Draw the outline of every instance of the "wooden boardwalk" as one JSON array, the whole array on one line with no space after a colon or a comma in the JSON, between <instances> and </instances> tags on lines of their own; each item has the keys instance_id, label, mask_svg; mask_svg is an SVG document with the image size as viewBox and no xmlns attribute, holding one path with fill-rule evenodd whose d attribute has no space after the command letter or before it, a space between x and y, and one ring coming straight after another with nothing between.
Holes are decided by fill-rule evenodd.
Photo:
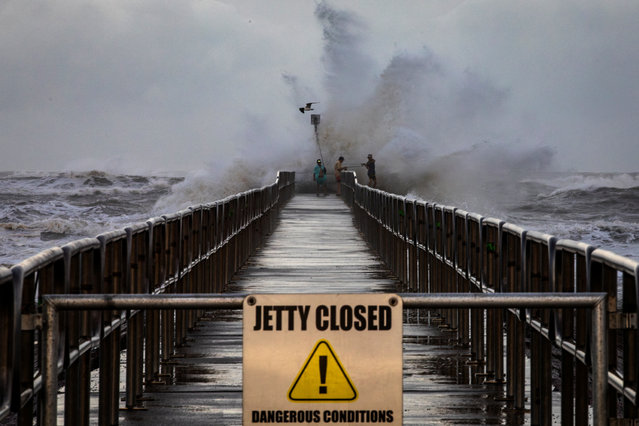
<instances>
[{"instance_id":1,"label":"wooden boardwalk","mask_svg":"<svg viewBox=\"0 0 639 426\"><path fill-rule=\"evenodd\" d=\"M335 194L317 198L314 194L298 194L283 209L275 232L234 279L228 290L235 293L274 293L401 292L397 282L359 236L348 207ZM168 367L167 384L156 384L148 387L144 410L120 411L120 424L188 425L238 425L242 423L242 311L210 313L200 320L189 337L188 345L179 349L179 354ZM405 314L403 345L404 357L404 424L523 424L522 416L509 411L500 399L503 394L501 388L479 383L468 361L468 350L450 345L450 335L433 325L428 325L426 313Z\"/></svg>"}]
</instances>

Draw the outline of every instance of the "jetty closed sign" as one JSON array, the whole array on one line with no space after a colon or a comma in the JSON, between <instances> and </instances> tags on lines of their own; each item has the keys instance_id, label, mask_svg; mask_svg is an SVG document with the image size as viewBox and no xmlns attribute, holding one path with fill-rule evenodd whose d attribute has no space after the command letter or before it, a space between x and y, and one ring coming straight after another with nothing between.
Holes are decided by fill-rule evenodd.
<instances>
[{"instance_id":1,"label":"jetty closed sign","mask_svg":"<svg viewBox=\"0 0 639 426\"><path fill-rule=\"evenodd\" d=\"M398 295L376 293L372 294L263 294L245 297L243 307L243 424L402 424L402 301Z\"/></svg>"}]
</instances>

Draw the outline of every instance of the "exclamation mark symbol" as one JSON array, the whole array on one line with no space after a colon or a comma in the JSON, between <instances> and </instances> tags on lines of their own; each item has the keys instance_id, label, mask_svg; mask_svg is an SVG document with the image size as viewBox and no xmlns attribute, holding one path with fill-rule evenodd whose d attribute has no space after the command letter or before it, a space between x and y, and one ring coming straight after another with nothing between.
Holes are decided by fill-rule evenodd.
<instances>
[{"instance_id":1,"label":"exclamation mark symbol","mask_svg":"<svg viewBox=\"0 0 639 426\"><path fill-rule=\"evenodd\" d=\"M321 385L319 388L319 393L322 394L326 394L327 392L327 386L325 386L326 382L327 362L327 356L323 355L319 355L319 368Z\"/></svg>"}]
</instances>

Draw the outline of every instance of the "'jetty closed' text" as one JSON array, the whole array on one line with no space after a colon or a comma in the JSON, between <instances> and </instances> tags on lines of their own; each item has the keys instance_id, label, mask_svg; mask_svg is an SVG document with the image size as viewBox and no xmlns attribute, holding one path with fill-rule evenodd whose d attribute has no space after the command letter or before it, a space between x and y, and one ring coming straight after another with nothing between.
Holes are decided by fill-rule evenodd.
<instances>
[{"instance_id":1,"label":"'jetty closed' text","mask_svg":"<svg viewBox=\"0 0 639 426\"><path fill-rule=\"evenodd\" d=\"M389 331L392 327L392 320L391 307L384 305L317 305L313 311L310 305L256 305L253 331L307 331L310 326L319 331Z\"/></svg>"}]
</instances>

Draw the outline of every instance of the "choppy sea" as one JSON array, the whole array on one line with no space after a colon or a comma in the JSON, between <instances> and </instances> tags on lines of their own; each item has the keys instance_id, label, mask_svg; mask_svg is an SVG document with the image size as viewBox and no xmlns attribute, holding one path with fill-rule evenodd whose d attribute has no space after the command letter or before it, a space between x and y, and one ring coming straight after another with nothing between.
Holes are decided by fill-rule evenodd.
<instances>
[{"instance_id":1,"label":"choppy sea","mask_svg":"<svg viewBox=\"0 0 639 426\"><path fill-rule=\"evenodd\" d=\"M0 265L9 266L52 246L60 246L70 241L117 229L168 213L172 213L189 204L189 200L181 197L179 203L171 203L176 191L201 195L202 179L191 180L185 176L143 176L112 174L94 171L85 173L47 173L6 172L0 173ZM588 243L639 261L639 173L556 173L514 182L519 196L495 203L490 213L474 210L472 204L458 207L487 216L497 217L527 229ZM202 200L192 200L192 205L199 204Z\"/></svg>"},{"instance_id":2,"label":"choppy sea","mask_svg":"<svg viewBox=\"0 0 639 426\"><path fill-rule=\"evenodd\" d=\"M9 266L52 246L58 246L77 239L96 236L103 232L119 229L155 216L152 212L157 201L168 194L172 186L182 181L179 177L116 175L96 171L85 173L38 173L8 172L0 173L0 265Z\"/></svg>"}]
</instances>

